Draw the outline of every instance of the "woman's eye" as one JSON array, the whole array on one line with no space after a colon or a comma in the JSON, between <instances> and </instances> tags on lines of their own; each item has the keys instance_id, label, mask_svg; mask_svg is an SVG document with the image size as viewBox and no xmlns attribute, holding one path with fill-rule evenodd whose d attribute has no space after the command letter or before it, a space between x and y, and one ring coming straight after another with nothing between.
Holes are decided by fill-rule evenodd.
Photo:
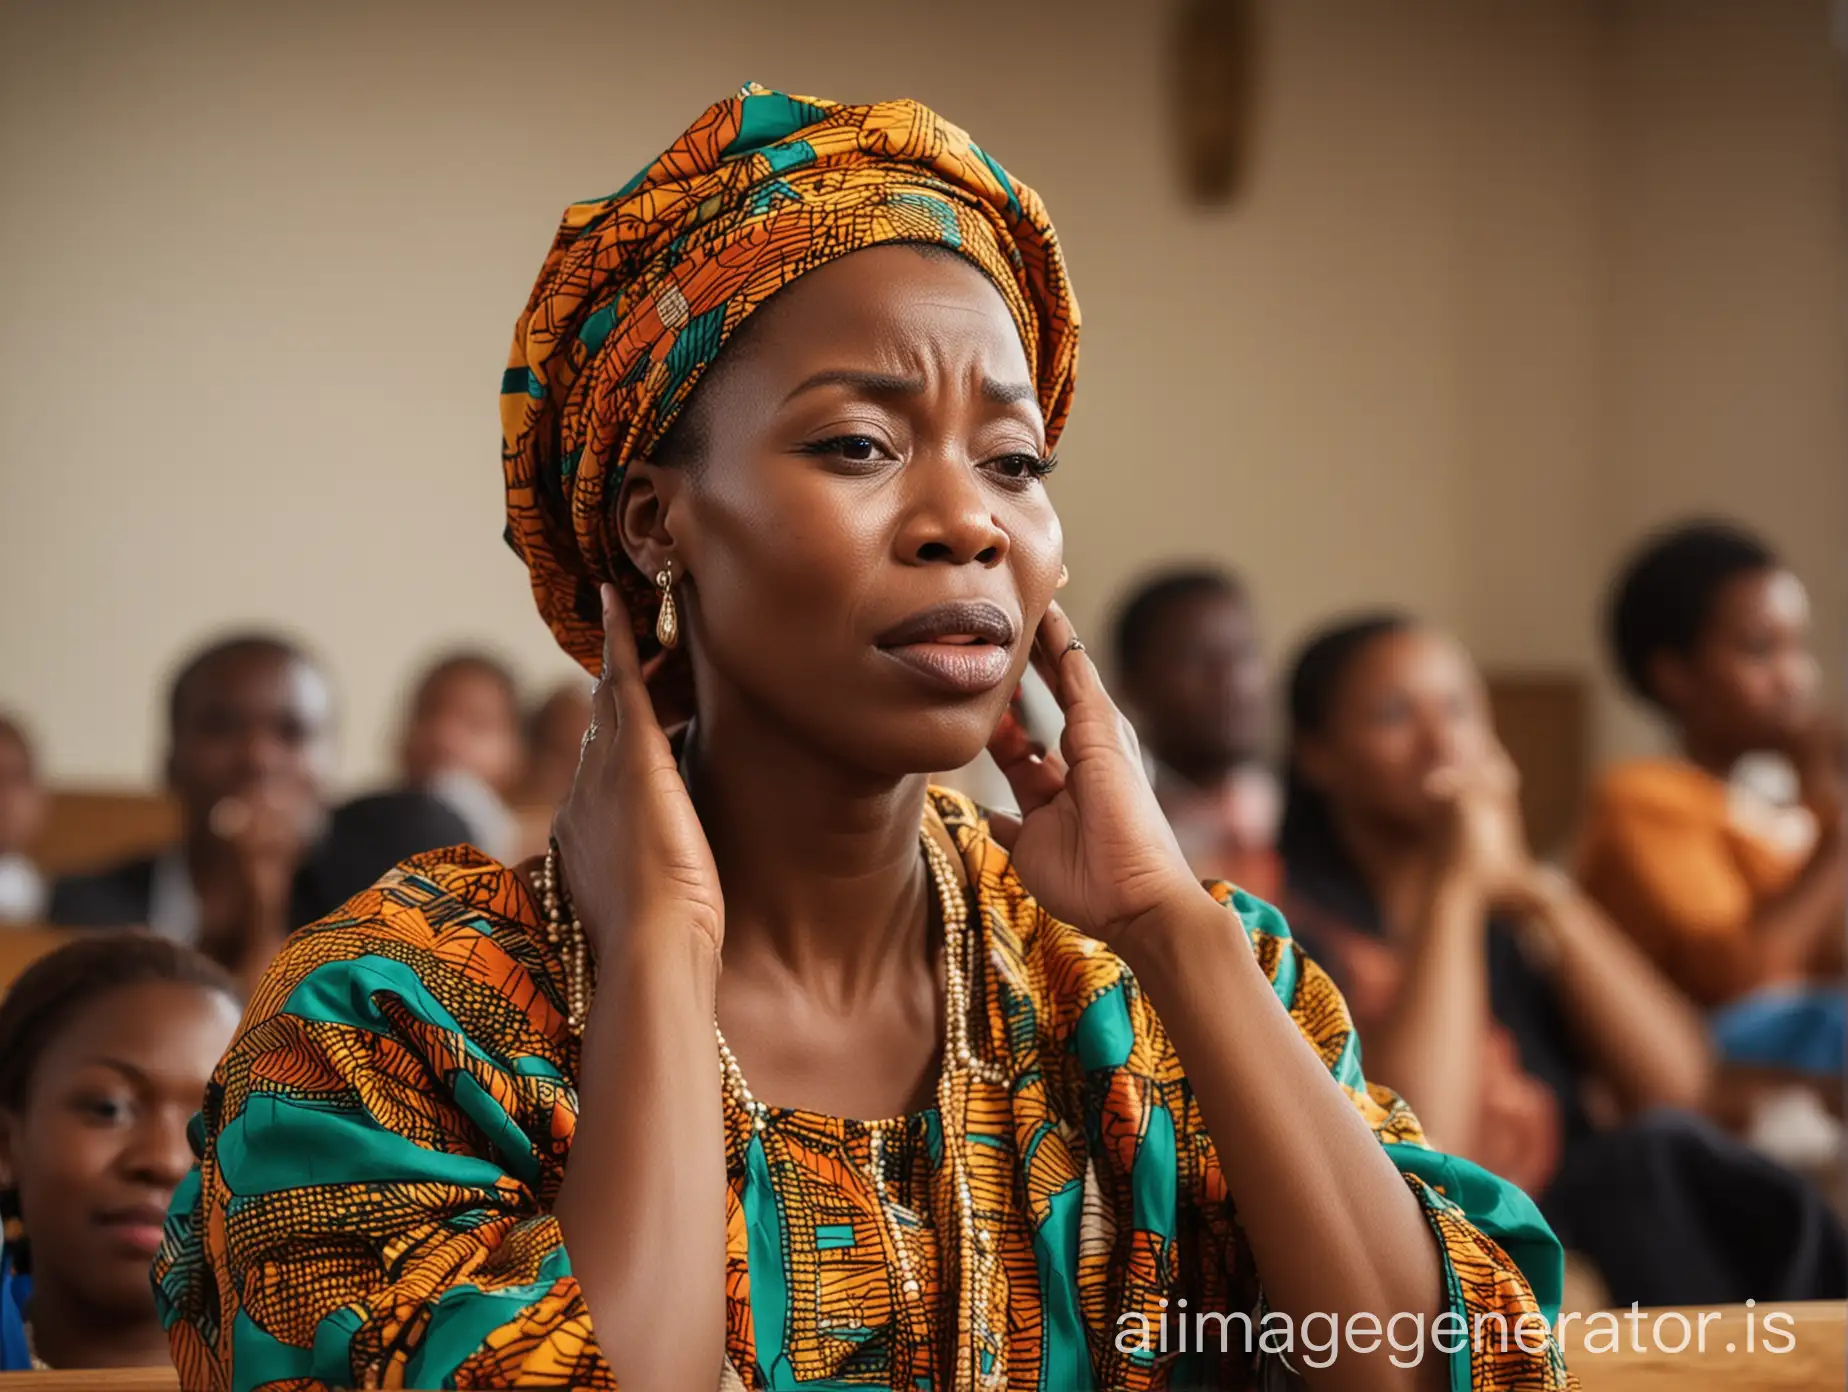
<instances>
[{"instance_id":1,"label":"woman's eye","mask_svg":"<svg viewBox=\"0 0 1848 1392\"><path fill-rule=\"evenodd\" d=\"M121 1099L96 1096L76 1099L76 1111L88 1120L100 1125L114 1125L126 1119L130 1110L129 1105Z\"/></svg>"},{"instance_id":2,"label":"woman's eye","mask_svg":"<svg viewBox=\"0 0 1848 1392\"><path fill-rule=\"evenodd\" d=\"M1000 456L990 461L988 466L991 470L1012 481L1022 481L1045 478L1057 465L1056 457L1025 453L1013 453Z\"/></svg>"},{"instance_id":3,"label":"woman's eye","mask_svg":"<svg viewBox=\"0 0 1848 1392\"><path fill-rule=\"evenodd\" d=\"M881 441L868 435L848 434L813 442L802 447L805 454L837 459L850 464L868 464L890 459L892 454Z\"/></svg>"}]
</instances>

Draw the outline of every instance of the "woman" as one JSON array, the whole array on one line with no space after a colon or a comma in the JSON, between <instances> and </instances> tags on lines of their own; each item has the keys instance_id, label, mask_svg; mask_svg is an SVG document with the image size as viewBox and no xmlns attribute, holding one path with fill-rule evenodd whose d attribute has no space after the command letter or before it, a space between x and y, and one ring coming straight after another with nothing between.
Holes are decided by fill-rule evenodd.
<instances>
[{"instance_id":1,"label":"woman","mask_svg":"<svg viewBox=\"0 0 1848 1392\"><path fill-rule=\"evenodd\" d=\"M208 1106L200 1201L158 1267L184 1383L246 1388L270 1380L540 1387L1135 1388L1255 1385L1234 1314L1404 1317L1430 1331L1440 1313L1541 1317L1518 1258L1550 1298L1559 1252L1530 1206L1478 1169L1429 1152L1404 1107L1359 1077L1339 999L1266 906L1191 882L1155 805L1131 739L1052 596L1060 580L1061 534L1043 482L1070 399L1077 315L1042 204L957 129L911 101L845 107L750 89L715 107L619 194L570 209L519 329L503 402L511 532L554 633L600 680L577 780L543 862L516 872L463 851L420 858L290 945L262 989ZM1556 1346L1531 1338L1416 1357L1349 1351L1308 1375L1315 1389L1563 1386ZM991 740L1025 815L992 825L921 772L964 765ZM1067 712L1062 758L1038 756L1002 715L1031 657ZM1185 1309L1221 1317L1202 1335L1168 1329ZM685 698L695 718L676 748L667 735Z\"/></svg>"},{"instance_id":2,"label":"woman","mask_svg":"<svg viewBox=\"0 0 1848 1392\"><path fill-rule=\"evenodd\" d=\"M1414 1099L1433 1139L1532 1192L1562 1239L1593 1262L1617 1304L1684 1304L1839 1295L1845 1287L1841 1230L1806 1185L1727 1140L1690 1113L1705 1095L1710 1064L1699 1018L1670 984L1566 879L1533 863L1520 822L1513 773L1492 732L1478 675L1454 641L1408 618L1388 613L1331 628L1307 643L1291 674L1292 772L1282 842L1291 914L1303 941L1328 963L1366 1035L1371 1076Z\"/></svg>"},{"instance_id":3,"label":"woman","mask_svg":"<svg viewBox=\"0 0 1848 1392\"><path fill-rule=\"evenodd\" d=\"M159 1366L169 1361L167 1341L148 1283L148 1266L161 1239L167 1207L193 1160L185 1132L237 1022L239 1004L231 978L210 961L163 938L116 933L82 937L33 963L0 999L0 1204L6 1215L5 1243L0 1246L0 1370Z\"/></svg>"},{"instance_id":4,"label":"woman","mask_svg":"<svg viewBox=\"0 0 1848 1392\"><path fill-rule=\"evenodd\" d=\"M1586 888L1700 1007L1733 1007L1713 1020L1719 1042L1737 1060L1839 1077L1843 1050L1842 966L1844 913L1848 911L1848 834L1845 830L1842 732L1821 702L1804 586L1761 540L1723 524L1694 522L1652 539L1631 560L1615 587L1609 625L1614 660L1629 687L1671 722L1679 749L1675 757L1629 760L1606 773L1591 804L1578 863ZM1781 805L1756 793L1737 775L1754 756L1778 755L1797 771L1797 805ZM1803 990L1804 981L1832 981L1827 989Z\"/></svg>"}]
</instances>

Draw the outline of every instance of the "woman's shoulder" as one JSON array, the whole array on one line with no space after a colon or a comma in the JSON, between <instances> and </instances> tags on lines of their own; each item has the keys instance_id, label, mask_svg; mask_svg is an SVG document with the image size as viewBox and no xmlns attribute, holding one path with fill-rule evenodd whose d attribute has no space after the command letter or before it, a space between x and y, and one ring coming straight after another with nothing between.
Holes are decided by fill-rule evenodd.
<instances>
[{"instance_id":1,"label":"woman's shoulder","mask_svg":"<svg viewBox=\"0 0 1848 1392\"><path fill-rule=\"evenodd\" d=\"M1593 825L1634 819L1711 820L1719 823L1725 819L1728 792L1726 783L1691 762L1679 758L1649 757L1623 760L1606 769L1596 781L1591 802Z\"/></svg>"},{"instance_id":2,"label":"woman's shoulder","mask_svg":"<svg viewBox=\"0 0 1848 1392\"><path fill-rule=\"evenodd\" d=\"M470 1037L515 1033L555 1041L564 1037L563 994L558 956L543 936L541 912L522 874L465 845L412 856L328 915L292 933L253 994L245 1025L280 1014L303 1015L332 1024L378 1028L384 1000L394 1001L400 1013L435 1020Z\"/></svg>"}]
</instances>

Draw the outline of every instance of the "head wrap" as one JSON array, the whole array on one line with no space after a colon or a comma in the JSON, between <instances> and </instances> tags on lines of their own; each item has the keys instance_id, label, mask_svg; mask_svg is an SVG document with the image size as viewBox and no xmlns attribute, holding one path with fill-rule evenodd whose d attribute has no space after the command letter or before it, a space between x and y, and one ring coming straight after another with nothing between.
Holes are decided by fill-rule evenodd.
<instances>
[{"instance_id":1,"label":"head wrap","mask_svg":"<svg viewBox=\"0 0 1848 1392\"><path fill-rule=\"evenodd\" d=\"M527 564L538 607L562 647L593 673L601 664L600 582L621 583L646 657L659 599L622 551L611 513L629 461L648 456L678 416L703 373L741 323L781 288L829 260L882 243L927 243L954 249L984 271L1006 301L1033 370L1050 441L1056 439L1068 412L1076 363L1078 316L1055 233L1041 201L958 128L914 101L901 100L854 106L776 93L751 85L705 112L670 148L615 194L569 206L517 328L500 395L509 543Z\"/></svg>"}]
</instances>

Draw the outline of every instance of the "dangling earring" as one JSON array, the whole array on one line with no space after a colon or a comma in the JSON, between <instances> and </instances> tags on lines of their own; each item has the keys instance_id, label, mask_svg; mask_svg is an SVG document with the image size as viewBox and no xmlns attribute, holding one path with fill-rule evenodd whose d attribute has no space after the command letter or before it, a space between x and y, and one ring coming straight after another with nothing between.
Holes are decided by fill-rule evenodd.
<instances>
[{"instance_id":1,"label":"dangling earring","mask_svg":"<svg viewBox=\"0 0 1848 1392\"><path fill-rule=\"evenodd\" d=\"M665 649L674 649L679 643L679 619L672 591L673 576L670 567L664 567L655 575L654 582L660 594L660 604L655 631L658 643Z\"/></svg>"}]
</instances>

